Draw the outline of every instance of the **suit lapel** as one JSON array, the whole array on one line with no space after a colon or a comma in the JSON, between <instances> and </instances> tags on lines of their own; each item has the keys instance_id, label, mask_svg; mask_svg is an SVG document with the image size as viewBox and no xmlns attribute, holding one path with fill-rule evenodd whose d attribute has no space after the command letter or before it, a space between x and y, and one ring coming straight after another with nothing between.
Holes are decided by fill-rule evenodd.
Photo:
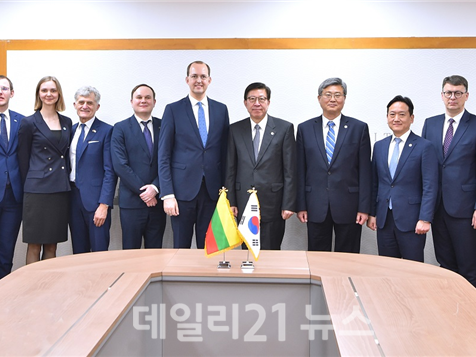
<instances>
[{"instance_id":1,"label":"suit lapel","mask_svg":"<svg viewBox=\"0 0 476 357\"><path fill-rule=\"evenodd\" d=\"M348 123L348 119L343 115L341 117L339 129L335 146L331 161L330 166L332 166L336 159L344 142L349 129Z\"/></svg>"},{"instance_id":2,"label":"suit lapel","mask_svg":"<svg viewBox=\"0 0 476 357\"><path fill-rule=\"evenodd\" d=\"M158 152L158 140L160 133L160 129L161 123L159 119L153 118L152 117L153 130L154 134L153 147L153 154L151 158L151 162L152 161Z\"/></svg>"},{"instance_id":3,"label":"suit lapel","mask_svg":"<svg viewBox=\"0 0 476 357\"><path fill-rule=\"evenodd\" d=\"M315 139L323 160L324 160L325 164L328 165L326 152L325 149L323 138L323 122L322 124L323 119L321 115L315 120L314 129Z\"/></svg>"},{"instance_id":4,"label":"suit lapel","mask_svg":"<svg viewBox=\"0 0 476 357\"><path fill-rule=\"evenodd\" d=\"M404 146L398 162L394 177L392 181L395 181L402 169L405 164L406 161L415 147L416 143L417 137L411 132Z\"/></svg>"},{"instance_id":5,"label":"suit lapel","mask_svg":"<svg viewBox=\"0 0 476 357\"><path fill-rule=\"evenodd\" d=\"M275 136L275 123L274 118L268 115L268 119L266 127L264 131L263 138L260 147L257 160L256 161L256 165L259 164L259 163L265 154L270 144ZM250 129L251 131L251 126Z\"/></svg>"},{"instance_id":6,"label":"suit lapel","mask_svg":"<svg viewBox=\"0 0 476 357\"><path fill-rule=\"evenodd\" d=\"M458 126L453 138L448 149L447 155L446 155L445 159L450 156L452 151L464 134L467 129L468 129L470 121L470 117L467 111L465 109L465 111ZM443 134L443 130L441 130L442 136Z\"/></svg>"},{"instance_id":7,"label":"suit lapel","mask_svg":"<svg viewBox=\"0 0 476 357\"><path fill-rule=\"evenodd\" d=\"M254 156L254 151L252 143L252 134L250 121L252 120L249 118L240 122L239 123L240 127L239 130L243 144L247 151L250 158L250 160L255 166L256 164Z\"/></svg>"},{"instance_id":8,"label":"suit lapel","mask_svg":"<svg viewBox=\"0 0 476 357\"><path fill-rule=\"evenodd\" d=\"M10 152L15 149L17 145L16 143L18 139L18 135L17 135L19 128L19 121L16 114L10 111L10 136L9 141L8 152Z\"/></svg>"},{"instance_id":9,"label":"suit lapel","mask_svg":"<svg viewBox=\"0 0 476 357\"><path fill-rule=\"evenodd\" d=\"M386 167L385 173L386 172L387 174L390 182L392 180L388 163L389 148L392 138L392 136L388 136L388 137L384 139L385 141L381 144L383 145L383 149L382 158L384 167ZM375 152L374 156L376 154Z\"/></svg>"},{"instance_id":10,"label":"suit lapel","mask_svg":"<svg viewBox=\"0 0 476 357\"><path fill-rule=\"evenodd\" d=\"M76 153L78 160L82 157L83 153L87 150L89 141L93 141L100 126L100 121L96 118L95 118L93 123L86 136L84 140L84 146L83 144L81 148L82 150L81 151ZM79 124L80 123L76 124L75 123L76 129L76 131Z\"/></svg>"},{"instance_id":11,"label":"suit lapel","mask_svg":"<svg viewBox=\"0 0 476 357\"><path fill-rule=\"evenodd\" d=\"M441 144L439 147L439 150L437 150L437 154L438 156L439 162L443 162L445 158L444 159L443 152L443 131L445 119L445 115L444 114L435 120L436 124L429 129L427 130L436 130L436 132L437 142Z\"/></svg>"},{"instance_id":12,"label":"suit lapel","mask_svg":"<svg viewBox=\"0 0 476 357\"><path fill-rule=\"evenodd\" d=\"M70 138L69 139L69 134L64 121L58 113L60 123L61 131L61 137L59 143L46 123L43 118L40 112L38 110L34 115L35 126L57 151L61 153L64 152L65 147L68 143Z\"/></svg>"},{"instance_id":13,"label":"suit lapel","mask_svg":"<svg viewBox=\"0 0 476 357\"><path fill-rule=\"evenodd\" d=\"M187 114L193 132L194 132L197 139L202 147L203 147L202 139L201 139L196 119L194 113L192 109L192 105L190 100L187 96L184 101L185 110ZM211 122L210 115L211 117L210 109L209 111L209 119ZM210 106L210 102L209 100L209 104ZM210 124L209 127L211 126Z\"/></svg>"}]
</instances>

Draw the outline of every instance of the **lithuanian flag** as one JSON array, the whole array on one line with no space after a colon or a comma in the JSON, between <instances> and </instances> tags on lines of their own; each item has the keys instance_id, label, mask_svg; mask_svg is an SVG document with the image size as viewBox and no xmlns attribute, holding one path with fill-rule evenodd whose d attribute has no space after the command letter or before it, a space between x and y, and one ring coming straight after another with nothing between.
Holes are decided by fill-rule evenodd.
<instances>
[{"instance_id":1,"label":"lithuanian flag","mask_svg":"<svg viewBox=\"0 0 476 357\"><path fill-rule=\"evenodd\" d=\"M234 248L238 246L242 243L242 237L238 230L237 225L229 204L226 193L226 189L222 188L220 191L218 202L207 231L205 239L205 254L209 257Z\"/></svg>"}]
</instances>

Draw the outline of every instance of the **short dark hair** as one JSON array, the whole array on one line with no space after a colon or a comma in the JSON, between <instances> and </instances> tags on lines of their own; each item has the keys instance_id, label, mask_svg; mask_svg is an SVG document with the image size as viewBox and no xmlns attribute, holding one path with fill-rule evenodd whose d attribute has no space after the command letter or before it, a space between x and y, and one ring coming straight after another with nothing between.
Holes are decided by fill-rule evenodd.
<instances>
[{"instance_id":1,"label":"short dark hair","mask_svg":"<svg viewBox=\"0 0 476 357\"><path fill-rule=\"evenodd\" d=\"M141 83L143 84L139 84L134 87L131 92L131 101L133 98L134 93L138 88L143 86L148 88L151 89L151 90L153 94L153 98L154 100L156 99L156 95L154 89L149 85L145 84Z\"/></svg>"},{"instance_id":2,"label":"short dark hair","mask_svg":"<svg viewBox=\"0 0 476 357\"><path fill-rule=\"evenodd\" d=\"M13 91L13 89L14 91L12 82L7 76L3 75L0 75L0 79L6 79L9 83L10 87L10 91Z\"/></svg>"},{"instance_id":3,"label":"short dark hair","mask_svg":"<svg viewBox=\"0 0 476 357\"><path fill-rule=\"evenodd\" d=\"M454 86L464 85L466 91L468 91L468 81L463 77L459 75L450 75L452 76L448 76L443 79L442 88L443 89L446 83L447 84L448 83Z\"/></svg>"},{"instance_id":4,"label":"short dark hair","mask_svg":"<svg viewBox=\"0 0 476 357\"><path fill-rule=\"evenodd\" d=\"M189 76L191 66L194 64L205 64L207 66L208 72L208 76L212 75L211 74L210 66L206 63L202 61L196 60L198 61L191 62L187 67L187 76Z\"/></svg>"},{"instance_id":5,"label":"short dark hair","mask_svg":"<svg viewBox=\"0 0 476 357\"><path fill-rule=\"evenodd\" d=\"M387 114L388 114L390 106L397 102L402 102L406 104L408 106L410 115L413 115L414 107L414 106L410 98L402 96L403 95L396 95L387 105Z\"/></svg>"},{"instance_id":6,"label":"short dark hair","mask_svg":"<svg viewBox=\"0 0 476 357\"><path fill-rule=\"evenodd\" d=\"M270 100L271 98L271 89L263 83L259 82L254 82L247 86L244 93L244 100L247 100L248 93L253 90L260 89L265 89L267 94L267 99Z\"/></svg>"}]
</instances>

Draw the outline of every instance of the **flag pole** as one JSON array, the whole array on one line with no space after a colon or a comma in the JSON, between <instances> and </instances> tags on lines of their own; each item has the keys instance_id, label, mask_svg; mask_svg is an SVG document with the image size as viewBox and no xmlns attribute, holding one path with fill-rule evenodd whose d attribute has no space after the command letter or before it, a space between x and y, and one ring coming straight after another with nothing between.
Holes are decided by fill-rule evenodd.
<instances>
[{"instance_id":1,"label":"flag pole","mask_svg":"<svg viewBox=\"0 0 476 357\"><path fill-rule=\"evenodd\" d=\"M218 262L218 269L230 269L231 267L231 265L229 261L226 261L225 254L225 252L223 252L223 260Z\"/></svg>"}]
</instances>

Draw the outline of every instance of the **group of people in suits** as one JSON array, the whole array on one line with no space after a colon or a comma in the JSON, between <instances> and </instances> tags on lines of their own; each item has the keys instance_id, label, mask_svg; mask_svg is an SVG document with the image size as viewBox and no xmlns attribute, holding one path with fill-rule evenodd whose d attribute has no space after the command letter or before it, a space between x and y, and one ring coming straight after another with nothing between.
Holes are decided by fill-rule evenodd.
<instances>
[{"instance_id":1,"label":"group of people in suits","mask_svg":"<svg viewBox=\"0 0 476 357\"><path fill-rule=\"evenodd\" d=\"M372 154L368 125L364 122L342 114L347 94L347 84L339 78L328 78L320 84L317 98L323 114L298 125L295 139L293 123L268 115L272 90L262 82L251 83L244 91L244 104L249 114L248 118L230 124L227 106L206 96L211 80L209 64L196 60L188 65L185 80L190 90L186 97L166 106L162 119L151 116L157 100L154 89L146 84L139 84L131 90L132 116L111 126L99 120L95 115L100 106L100 93L92 86L81 87L75 94L74 104L80 122L73 126L70 119L58 113L65 108L61 85L55 77L42 77L36 89L35 113L27 118L8 109L8 101L14 94L12 82L6 76L0 76L0 112L2 119L0 146L0 166L4 175L0 175L0 278L11 271L14 245L23 218L23 240L28 243L27 263L56 256L56 243L67 240L67 227L69 222L74 253L108 250L114 192L119 178L119 206L124 249L161 248L166 222L166 215L170 215L175 248L190 248L195 234L197 248L203 248L207 229L215 208L220 188L226 187L232 213L240 220L251 188L257 190L261 209L260 233L262 249L280 249L285 230L285 222L296 213L298 220L307 224L308 250L359 253L363 224L376 231L379 255L423 261L426 233L432 228L437 259L441 266L461 274L476 286L476 117L465 110L464 105L469 96L467 79L456 75L444 78L441 96L446 108L445 114L427 119L421 137L411 131L414 106L409 97L396 96L387 104L387 123L393 134L375 143Z\"/></svg>"}]
</instances>

